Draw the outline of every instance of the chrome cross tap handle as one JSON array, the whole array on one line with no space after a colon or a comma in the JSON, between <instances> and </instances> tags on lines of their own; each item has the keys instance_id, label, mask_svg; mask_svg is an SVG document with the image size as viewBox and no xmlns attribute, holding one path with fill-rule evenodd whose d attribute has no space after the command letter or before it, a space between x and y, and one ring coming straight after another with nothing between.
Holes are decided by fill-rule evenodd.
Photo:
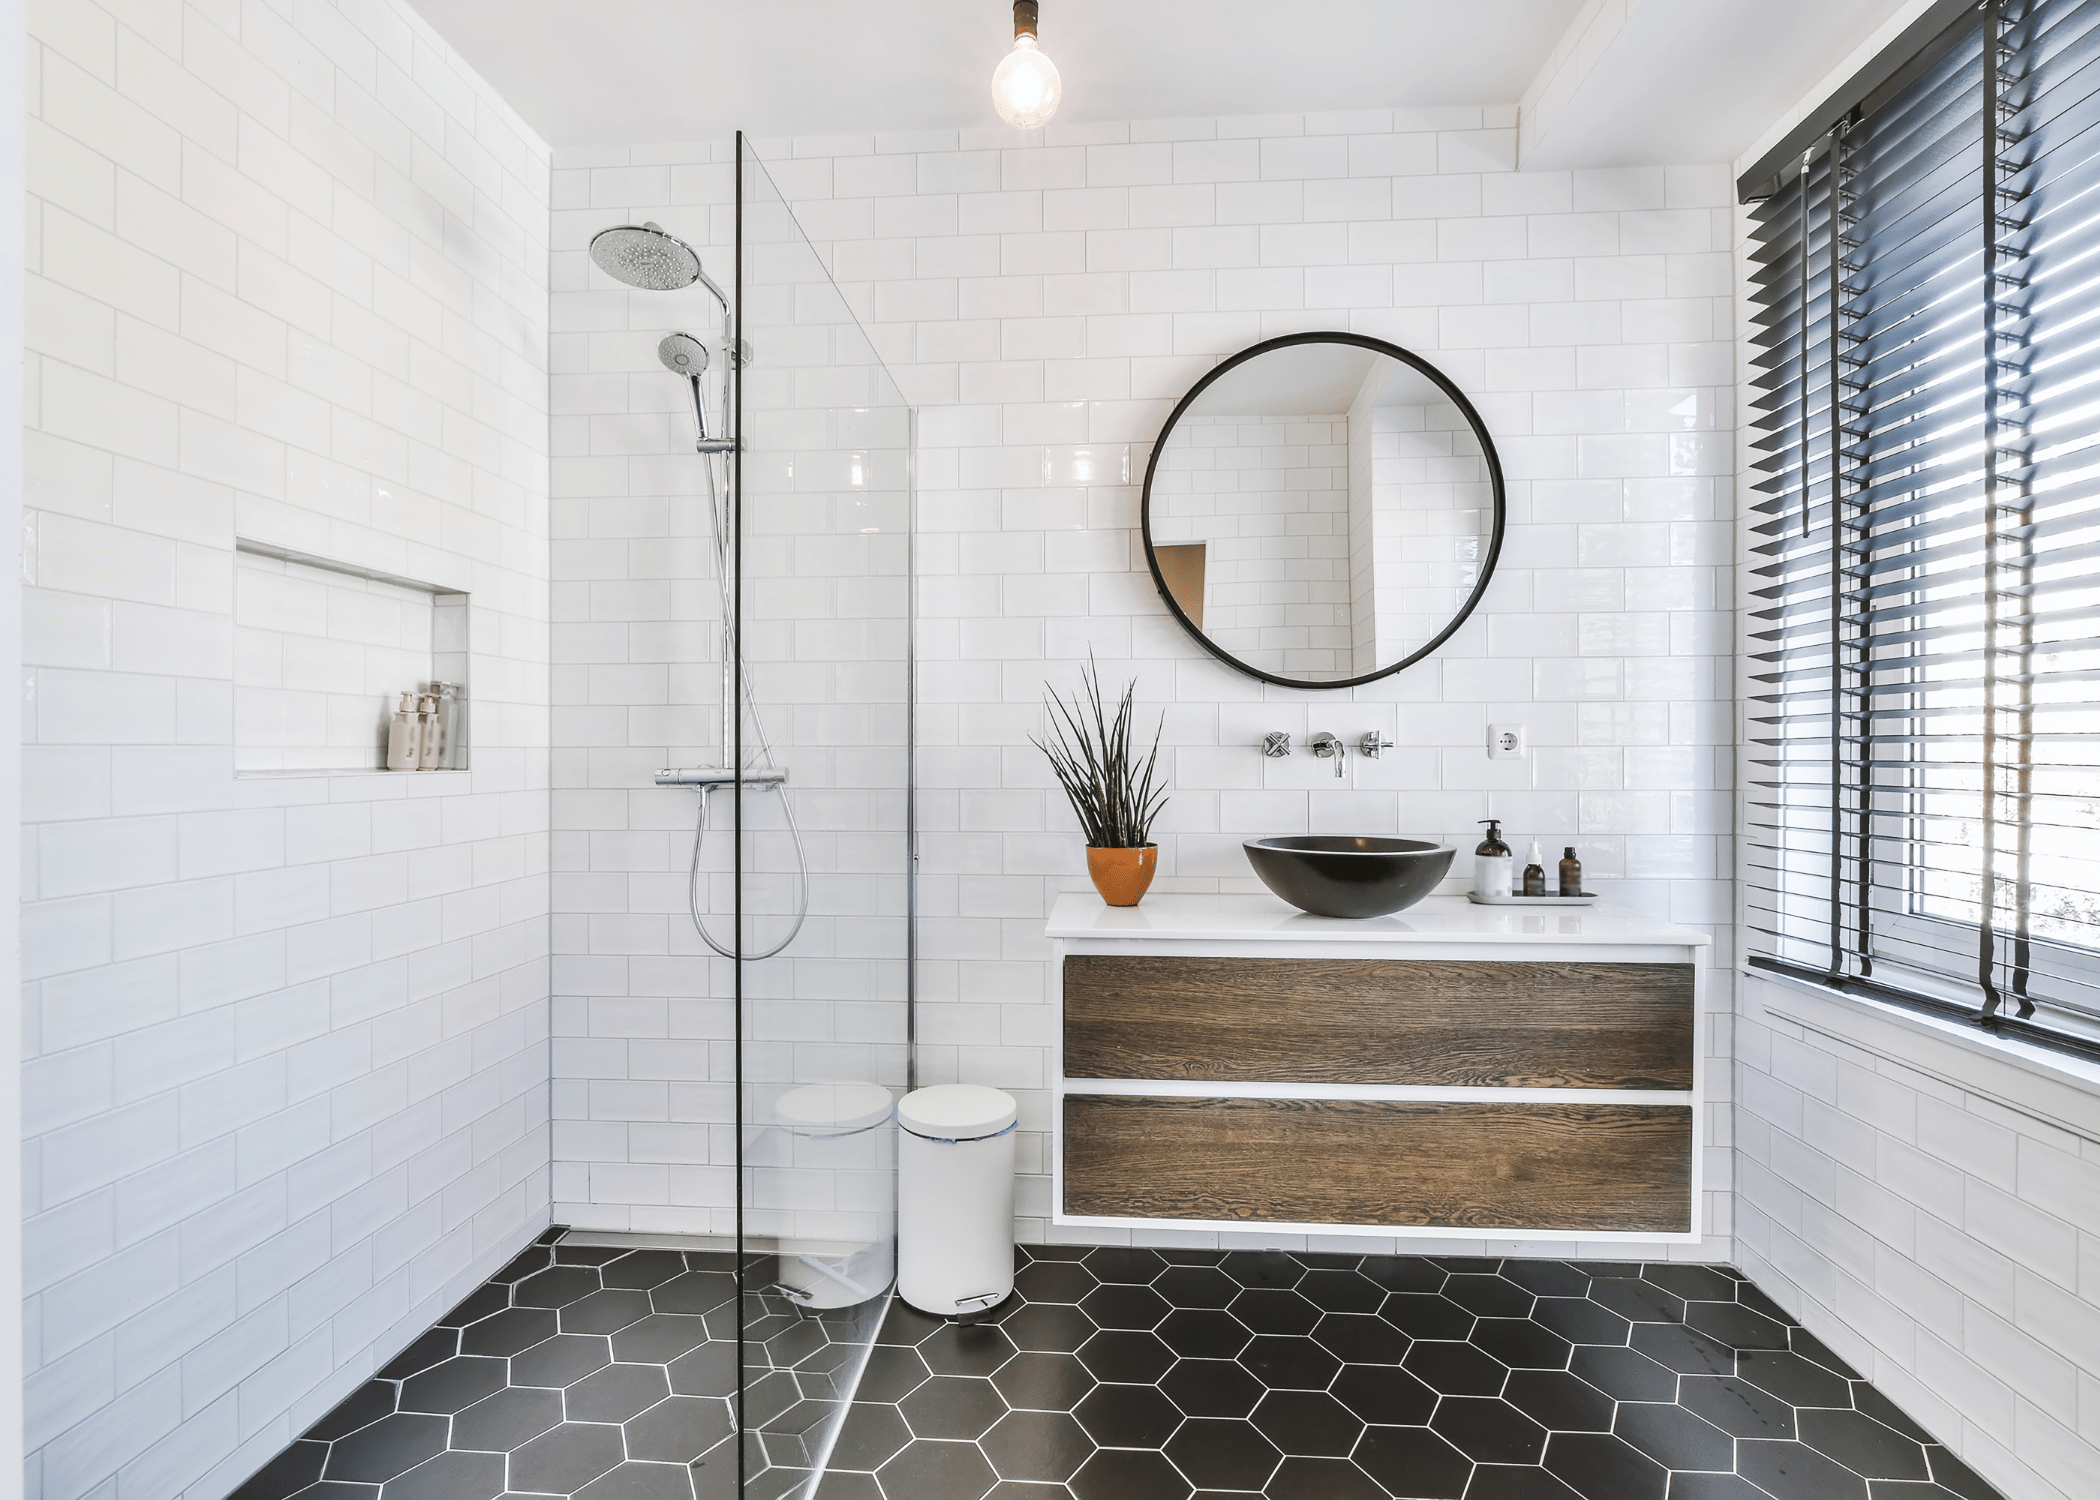
<instances>
[{"instance_id":1,"label":"chrome cross tap handle","mask_svg":"<svg viewBox=\"0 0 2100 1500\"><path fill-rule=\"evenodd\" d=\"M1364 733L1358 744L1359 753L1368 758L1376 759L1380 758L1384 749L1393 748L1395 741L1378 730L1371 730Z\"/></svg>"},{"instance_id":2,"label":"chrome cross tap handle","mask_svg":"<svg viewBox=\"0 0 2100 1500\"><path fill-rule=\"evenodd\" d=\"M1284 758L1291 754L1291 735L1286 732L1270 732L1265 737L1262 747L1262 753L1269 758Z\"/></svg>"}]
</instances>

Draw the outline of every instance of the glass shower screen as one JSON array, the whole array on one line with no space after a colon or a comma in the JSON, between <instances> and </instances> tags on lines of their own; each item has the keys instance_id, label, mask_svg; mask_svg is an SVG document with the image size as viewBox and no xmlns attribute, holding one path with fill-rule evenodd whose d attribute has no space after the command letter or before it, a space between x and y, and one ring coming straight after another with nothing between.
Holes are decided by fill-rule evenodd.
<instances>
[{"instance_id":1,"label":"glass shower screen","mask_svg":"<svg viewBox=\"0 0 2100 1500\"><path fill-rule=\"evenodd\" d=\"M896 1192L894 1103L908 1085L911 976L911 465L913 414L762 163L742 136L737 143L735 438L733 616L738 658L733 913L736 955L742 1493L771 1499L812 1493L886 1304L893 1273Z\"/></svg>"}]
</instances>

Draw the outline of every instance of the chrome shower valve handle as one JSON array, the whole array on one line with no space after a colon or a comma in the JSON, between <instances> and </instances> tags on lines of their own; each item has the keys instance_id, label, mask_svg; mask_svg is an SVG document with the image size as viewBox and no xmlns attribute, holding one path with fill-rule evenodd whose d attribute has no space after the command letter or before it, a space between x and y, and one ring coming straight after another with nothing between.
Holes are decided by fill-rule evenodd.
<instances>
[{"instance_id":1,"label":"chrome shower valve handle","mask_svg":"<svg viewBox=\"0 0 2100 1500\"><path fill-rule=\"evenodd\" d=\"M1385 749L1393 748L1396 741L1377 730L1369 730L1364 733L1358 743L1358 750L1361 755L1373 759L1379 759Z\"/></svg>"}]
</instances>

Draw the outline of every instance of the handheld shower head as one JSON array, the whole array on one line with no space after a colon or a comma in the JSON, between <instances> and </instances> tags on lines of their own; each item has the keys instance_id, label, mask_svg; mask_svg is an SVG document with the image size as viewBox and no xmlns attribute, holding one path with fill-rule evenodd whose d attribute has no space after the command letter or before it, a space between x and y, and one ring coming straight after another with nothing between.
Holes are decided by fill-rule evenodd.
<instances>
[{"instance_id":1,"label":"handheld shower head","mask_svg":"<svg viewBox=\"0 0 2100 1500\"><path fill-rule=\"evenodd\" d=\"M639 226L619 226L599 232L590 242L589 255L599 267L623 283L646 290L678 290L703 278L698 253L651 221Z\"/></svg>"},{"instance_id":2,"label":"handheld shower head","mask_svg":"<svg viewBox=\"0 0 2100 1500\"><path fill-rule=\"evenodd\" d=\"M659 359L672 373L696 378L708 368L710 358L707 346L691 336L681 332L673 332L660 341L658 348Z\"/></svg>"}]
</instances>

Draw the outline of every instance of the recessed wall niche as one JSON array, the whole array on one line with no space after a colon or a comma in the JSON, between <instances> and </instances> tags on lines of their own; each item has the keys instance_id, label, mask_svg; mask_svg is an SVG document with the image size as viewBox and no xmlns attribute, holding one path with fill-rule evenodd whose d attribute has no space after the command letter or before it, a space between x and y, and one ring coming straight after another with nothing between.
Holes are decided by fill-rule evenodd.
<instances>
[{"instance_id":1,"label":"recessed wall niche","mask_svg":"<svg viewBox=\"0 0 2100 1500\"><path fill-rule=\"evenodd\" d=\"M468 592L240 538L236 543L234 630L235 771L240 776L385 771L387 727L403 692L424 693L440 682L458 686L456 729L444 769L466 770L471 739L466 718L469 695Z\"/></svg>"}]
</instances>

